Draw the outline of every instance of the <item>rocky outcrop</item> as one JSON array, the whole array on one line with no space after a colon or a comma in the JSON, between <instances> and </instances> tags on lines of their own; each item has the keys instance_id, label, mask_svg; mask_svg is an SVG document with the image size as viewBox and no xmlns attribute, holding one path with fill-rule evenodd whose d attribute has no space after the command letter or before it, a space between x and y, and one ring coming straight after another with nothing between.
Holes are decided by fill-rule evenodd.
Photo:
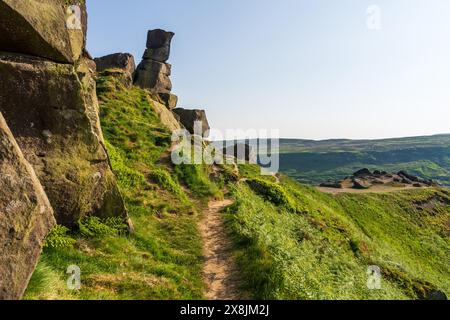
<instances>
[{"instance_id":1,"label":"rocky outcrop","mask_svg":"<svg viewBox=\"0 0 450 320\"><path fill-rule=\"evenodd\" d=\"M371 171L366 168L362 168L364 169L361 169L357 171L353 174L353 177L358 177L362 176L363 178L363 176L372 175Z\"/></svg>"},{"instance_id":2,"label":"rocky outcrop","mask_svg":"<svg viewBox=\"0 0 450 320\"><path fill-rule=\"evenodd\" d=\"M136 69L134 77L134 84L142 88L147 89L152 93L159 96L161 101L170 109L175 108L178 100L176 96L171 93L172 85L170 78L171 72L171 65L167 63L170 53L171 41L175 33L165 31L160 29L148 31L147 42L147 48L143 56L143 59Z\"/></svg>"},{"instance_id":3,"label":"rocky outcrop","mask_svg":"<svg viewBox=\"0 0 450 320\"><path fill-rule=\"evenodd\" d=\"M25 290L34 269L38 261L43 245L43 240L55 222L51 205L32 167L25 159L3 117L0 112L0 249L0 300L11 299L19 299Z\"/></svg>"},{"instance_id":4,"label":"rocky outcrop","mask_svg":"<svg viewBox=\"0 0 450 320\"><path fill-rule=\"evenodd\" d=\"M72 63L76 61L80 58L85 47L86 38L87 20L86 6L83 1L49 0L29 0L25 1L11 0L0 0L0 50L3 51L19 53L46 58L56 62L68 63ZM69 6L70 2L79 6L73 7Z\"/></svg>"},{"instance_id":5,"label":"rocky outcrop","mask_svg":"<svg viewBox=\"0 0 450 320\"><path fill-rule=\"evenodd\" d=\"M86 14L84 3L79 7L66 6L67 0L38 0L23 1L1 0L0 4L1 8L7 10L11 15L0 20L0 29L8 31L0 42L0 91L0 108L25 157L32 165L53 207L58 223L71 226L79 219L88 215L96 215L101 217L120 216L126 219L127 214L113 174L111 170L100 126L95 82L93 78L92 62L85 51ZM69 26L76 25L78 21L72 21L71 10L78 11L77 7L81 10L80 29L70 30ZM4 51L15 51L10 54Z\"/></svg>"},{"instance_id":6,"label":"rocky outcrop","mask_svg":"<svg viewBox=\"0 0 450 320\"><path fill-rule=\"evenodd\" d=\"M201 110L197 109L191 110L181 108L177 108L172 111L179 117L179 120L184 127L192 134L201 135L207 138L207 131L209 131L210 127L207 119L205 110Z\"/></svg>"},{"instance_id":7,"label":"rocky outcrop","mask_svg":"<svg viewBox=\"0 0 450 320\"><path fill-rule=\"evenodd\" d=\"M331 188L336 188L340 189L344 188L363 189L369 189L376 186L397 187L409 187L418 188L438 186L435 182L409 174L405 171L401 171L397 173L389 173L385 171L376 170L372 173L369 169L365 168L356 172L351 176L339 181L328 181L321 184L320 187Z\"/></svg>"},{"instance_id":8,"label":"rocky outcrop","mask_svg":"<svg viewBox=\"0 0 450 320\"><path fill-rule=\"evenodd\" d=\"M127 72L132 76L135 70L135 61L133 55L126 53L116 53L94 59L98 72L102 72L108 69L118 69Z\"/></svg>"},{"instance_id":9,"label":"rocky outcrop","mask_svg":"<svg viewBox=\"0 0 450 320\"><path fill-rule=\"evenodd\" d=\"M96 68L99 73L104 76L112 76L114 77L127 88L131 87L133 83L133 77L135 69L135 63L133 55L126 53L116 53L94 59L96 64Z\"/></svg>"}]
</instances>

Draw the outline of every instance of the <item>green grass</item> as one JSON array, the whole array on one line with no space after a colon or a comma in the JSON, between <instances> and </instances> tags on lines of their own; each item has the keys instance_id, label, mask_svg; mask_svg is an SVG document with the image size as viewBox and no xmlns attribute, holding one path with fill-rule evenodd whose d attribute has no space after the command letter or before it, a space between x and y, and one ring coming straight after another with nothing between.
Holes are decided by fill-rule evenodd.
<instances>
[{"instance_id":1,"label":"green grass","mask_svg":"<svg viewBox=\"0 0 450 320\"><path fill-rule=\"evenodd\" d=\"M270 299L411 299L422 298L432 290L438 289L450 294L450 280L448 263L448 213L450 209L449 194L438 190L421 190L391 194L345 195L335 197L321 193L312 188L300 185L289 179L284 179L279 187L304 209L300 215L287 208L281 208L243 183L229 187L236 200L236 204L229 208L226 215L227 227L234 240L238 264L245 280L244 289L253 293L255 298ZM366 285L367 279L366 271L369 265L379 265L383 274L381 290L369 290ZM425 203L434 197L443 201L420 211L418 203L422 199Z\"/></svg>"},{"instance_id":2,"label":"green grass","mask_svg":"<svg viewBox=\"0 0 450 320\"><path fill-rule=\"evenodd\" d=\"M198 229L199 215L210 198L223 198L222 189L237 201L223 213L227 230L234 243L234 253L243 282L242 289L259 299L412 299L425 298L435 289L450 294L449 233L450 193L447 189L421 189L385 194L350 194L328 195L283 176L280 182L273 176L261 176L259 167L252 165L239 165L239 175L233 166L182 165L172 166L167 160L167 151L170 145L170 133L161 123L152 108L152 101L147 92L137 88L126 89L115 78L103 77L98 80L99 99L101 103L101 121L112 166L135 230L127 234L125 224L115 219L100 220L94 217L83 218L72 231L58 225L47 238L44 251L25 294L25 299L202 299L204 287L202 279L202 244ZM311 161L311 166L321 166L325 175L345 172L354 165L366 163L360 146L339 145L349 149L346 156L332 158L322 163ZM382 273L382 289L373 291L367 288L367 268L372 265L380 266ZM81 268L81 289L74 291L66 289L67 269L72 264ZM436 163L441 153L420 168L424 174L448 176ZM419 168L418 162L410 154L403 157L402 169ZM377 146L387 152L406 141L384 142ZM355 154L365 161L348 164ZM442 163L450 164L449 157L443 157ZM408 139L407 144L418 143ZM337 151L328 145L326 149Z\"/></svg>"},{"instance_id":3,"label":"green grass","mask_svg":"<svg viewBox=\"0 0 450 320\"><path fill-rule=\"evenodd\" d=\"M79 230L68 232L58 227L47 240L48 244L45 249L25 295L25 299L200 299L204 296L201 276L201 240L197 227L199 206L195 197L188 196L170 167L158 162L170 145L170 133L161 123L152 109L152 102L145 91L137 88L125 89L112 77L99 78L98 92L101 105L101 121L112 165L115 173L135 230L132 234L127 234L117 221L89 218L79 222ZM69 265L78 265L81 270L81 289L77 291L68 291L65 282L68 276L65 271Z\"/></svg>"},{"instance_id":4,"label":"green grass","mask_svg":"<svg viewBox=\"0 0 450 320\"><path fill-rule=\"evenodd\" d=\"M209 177L209 167L207 165L201 164L196 165L192 164L180 164L175 167L175 172L179 179L185 183L193 193L195 196L202 198L207 198L214 197L219 198L223 196L219 188L216 183L212 182Z\"/></svg>"}]
</instances>

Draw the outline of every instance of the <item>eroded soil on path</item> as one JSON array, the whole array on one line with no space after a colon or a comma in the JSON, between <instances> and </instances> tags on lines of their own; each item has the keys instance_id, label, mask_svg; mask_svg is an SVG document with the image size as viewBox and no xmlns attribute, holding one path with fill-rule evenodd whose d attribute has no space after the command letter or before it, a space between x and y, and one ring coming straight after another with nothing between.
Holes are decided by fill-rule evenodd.
<instances>
[{"instance_id":1,"label":"eroded soil on path","mask_svg":"<svg viewBox=\"0 0 450 320\"><path fill-rule=\"evenodd\" d=\"M210 202L200 224L200 231L204 242L203 254L205 260L203 274L206 287L205 298L209 300L233 300L245 298L239 289L240 285L240 277L233 258L231 242L228 237L225 230L221 211L226 207L234 203L231 199Z\"/></svg>"}]
</instances>

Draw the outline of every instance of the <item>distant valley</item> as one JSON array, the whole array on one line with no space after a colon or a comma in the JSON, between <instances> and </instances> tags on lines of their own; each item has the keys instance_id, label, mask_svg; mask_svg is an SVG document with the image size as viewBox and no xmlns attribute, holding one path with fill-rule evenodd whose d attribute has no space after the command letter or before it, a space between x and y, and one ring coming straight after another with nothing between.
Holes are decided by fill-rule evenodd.
<instances>
[{"instance_id":1,"label":"distant valley","mask_svg":"<svg viewBox=\"0 0 450 320\"><path fill-rule=\"evenodd\" d=\"M450 186L450 134L442 135L403 138L374 140L327 140L321 141L290 139L281 139L279 148L280 158L280 171L292 177L301 182L311 184L319 184L325 181L341 179L362 168L367 168L371 170L382 170L390 172L405 170L412 174L431 179L445 186ZM255 141L250 142L254 145Z\"/></svg>"}]
</instances>

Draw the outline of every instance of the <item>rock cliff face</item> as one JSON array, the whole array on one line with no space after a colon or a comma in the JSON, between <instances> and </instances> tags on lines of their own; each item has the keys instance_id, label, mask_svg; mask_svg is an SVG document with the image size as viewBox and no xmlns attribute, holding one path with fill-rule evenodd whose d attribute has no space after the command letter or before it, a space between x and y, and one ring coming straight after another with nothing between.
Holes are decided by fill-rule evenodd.
<instances>
[{"instance_id":1,"label":"rock cliff face","mask_svg":"<svg viewBox=\"0 0 450 320\"><path fill-rule=\"evenodd\" d=\"M53 213L58 223L72 227L79 219L89 215L104 217L119 216L128 222L126 210L111 169L100 126L96 88L92 70L93 62L85 50L87 23L85 1L49 0L0 0L0 111L6 120L2 122L2 149L0 155L1 174L9 171L16 182L15 186L8 179L0 178L0 245L2 253L0 257L0 298L18 298L22 294L39 256L42 242L53 222ZM19 201L14 216L7 211L13 200ZM8 282L3 284L5 274Z\"/></svg>"},{"instance_id":2,"label":"rock cliff face","mask_svg":"<svg viewBox=\"0 0 450 320\"><path fill-rule=\"evenodd\" d=\"M35 267L42 249L43 239L55 222L51 205L32 167L25 159L3 117L0 112L0 249L0 300L9 299L19 299L25 290L31 275Z\"/></svg>"},{"instance_id":3,"label":"rock cliff face","mask_svg":"<svg viewBox=\"0 0 450 320\"><path fill-rule=\"evenodd\" d=\"M2 20L1 26L7 30L19 30L29 17L30 23L26 24L40 42L36 47L17 46L21 43L27 43L26 38L7 38L1 42L0 51L7 51L14 49L15 53L0 53L0 109L26 158L33 165L54 209L56 218L59 223L71 226L80 218L89 215L96 215L104 217L121 215L125 218L126 212L108 161L108 157L104 144L98 114L98 103L89 58L81 54L84 50L86 24L84 4L79 10L81 12L80 29L70 30L67 25L71 8L65 5L65 1L47 0L43 1L29 1L26 6L19 5L20 1L2 1L3 6L10 5L15 11L16 19ZM80 33L78 41L74 41L71 32ZM34 51L35 48L48 48L47 51ZM51 30L51 34L45 34L45 30Z\"/></svg>"},{"instance_id":4,"label":"rock cliff face","mask_svg":"<svg viewBox=\"0 0 450 320\"><path fill-rule=\"evenodd\" d=\"M124 214L125 210L110 169L99 122L95 84L87 67L81 59L77 68L69 64L61 64L19 55L0 54L0 108L26 157L34 167L41 182L44 186L55 211L58 222L69 226L84 216L93 214L104 217Z\"/></svg>"}]
</instances>

